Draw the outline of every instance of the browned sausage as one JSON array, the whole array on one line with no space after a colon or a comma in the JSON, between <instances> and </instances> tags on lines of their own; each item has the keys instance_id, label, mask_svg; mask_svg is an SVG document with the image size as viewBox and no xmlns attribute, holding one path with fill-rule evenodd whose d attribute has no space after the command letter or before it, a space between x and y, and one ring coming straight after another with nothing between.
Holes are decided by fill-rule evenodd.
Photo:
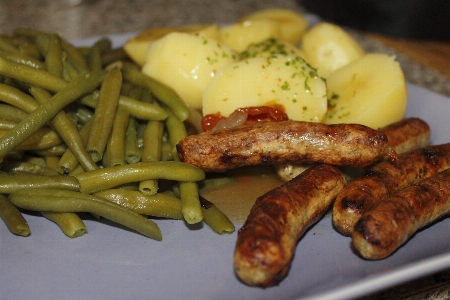
<instances>
[{"instance_id":1,"label":"browned sausage","mask_svg":"<svg viewBox=\"0 0 450 300\"><path fill-rule=\"evenodd\" d=\"M278 284L287 274L292 260L294 251L299 237L327 211L337 194L344 186L346 182L341 172L333 166L322 164L310 168L292 180L270 191L257 199L243 227L239 231L234 256L234 268L237 275L243 282L251 286L268 287Z\"/></svg>"},{"instance_id":2,"label":"browned sausage","mask_svg":"<svg viewBox=\"0 0 450 300\"><path fill-rule=\"evenodd\" d=\"M434 176L400 190L392 196L384 199L367 210L362 216L356 224L352 236L352 241L355 248L364 258L373 260L385 258L391 254L399 247L408 240L411 235L424 226L429 224L441 217L450 213L450 168Z\"/></svg>"},{"instance_id":3,"label":"browned sausage","mask_svg":"<svg viewBox=\"0 0 450 300\"><path fill-rule=\"evenodd\" d=\"M338 196L333 206L333 223L339 231L345 235L351 235L354 225L358 220L364 211L377 202L388 196L393 192L424 179L432 176L450 167L450 144L442 144L419 149L398 155L397 160L391 161L384 161L376 165L367 171L361 176L350 182L346 187Z\"/></svg>"},{"instance_id":4,"label":"browned sausage","mask_svg":"<svg viewBox=\"0 0 450 300\"><path fill-rule=\"evenodd\" d=\"M326 163L334 165L350 165L358 167L363 167L371 164L391 153L391 149L388 144L387 137L384 133L361 125L353 124L343 124L329 125L318 123L291 121L283 122L262 122L189 136L181 140L177 146L178 154L181 160L199 167L206 171L223 171L243 166L263 164L277 165L288 162L305 163Z\"/></svg>"},{"instance_id":5,"label":"browned sausage","mask_svg":"<svg viewBox=\"0 0 450 300\"><path fill-rule=\"evenodd\" d=\"M389 125L381 129L380 130L386 134L388 138L388 143L398 154L410 151L416 149L425 147L429 145L430 139L430 128L428 124L424 121L418 118L407 118L397 122Z\"/></svg>"},{"instance_id":6,"label":"browned sausage","mask_svg":"<svg viewBox=\"0 0 450 300\"><path fill-rule=\"evenodd\" d=\"M426 122L418 118L407 118L382 128L379 130L387 135L389 146L394 149L397 154L428 146L430 141L430 127ZM309 167L311 166L307 164L301 164L285 163L276 167L277 175L284 181L288 181L295 177ZM360 170L350 169L351 173L347 174L350 177L354 177L355 170L358 173L364 170ZM345 169L343 173L347 173Z\"/></svg>"}]
</instances>

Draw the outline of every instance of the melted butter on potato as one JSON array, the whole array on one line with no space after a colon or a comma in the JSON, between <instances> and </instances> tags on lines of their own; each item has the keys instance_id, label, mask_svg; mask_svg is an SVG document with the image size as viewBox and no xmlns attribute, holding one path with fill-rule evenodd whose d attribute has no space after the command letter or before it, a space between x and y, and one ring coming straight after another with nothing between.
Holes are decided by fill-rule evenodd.
<instances>
[{"instance_id":1,"label":"melted butter on potato","mask_svg":"<svg viewBox=\"0 0 450 300\"><path fill-rule=\"evenodd\" d=\"M174 90L189 107L196 109L201 109L202 105L202 96L203 92L218 70L236 61L238 54L228 47L215 40L196 34L174 32L168 34L149 45L146 61L142 69L142 72L168 86Z\"/></svg>"},{"instance_id":2,"label":"melted butter on potato","mask_svg":"<svg viewBox=\"0 0 450 300\"><path fill-rule=\"evenodd\" d=\"M327 108L326 95L327 91L325 81L317 75L316 71L307 64L302 57L284 53L273 53L268 54L258 54L222 68L208 85L203 95L203 115L218 113L227 117L237 108L252 106L273 105L281 105L290 119L295 120L318 122L323 121Z\"/></svg>"}]
</instances>

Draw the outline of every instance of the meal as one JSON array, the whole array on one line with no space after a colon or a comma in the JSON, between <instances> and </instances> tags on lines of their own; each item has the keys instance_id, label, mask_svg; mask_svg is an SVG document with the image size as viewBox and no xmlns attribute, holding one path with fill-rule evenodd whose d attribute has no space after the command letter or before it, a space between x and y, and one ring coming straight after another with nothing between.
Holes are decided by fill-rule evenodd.
<instances>
[{"instance_id":1,"label":"meal","mask_svg":"<svg viewBox=\"0 0 450 300\"><path fill-rule=\"evenodd\" d=\"M352 237L354 247L364 259L379 259L389 256L420 228L449 213L449 144L429 146L430 128L422 119L405 117L407 94L403 72L394 57L377 53L365 53L352 37L336 25L321 23L310 29L303 15L287 10L276 9L253 13L226 27L204 24L173 28L152 28L127 41L123 48L113 49L108 39L101 39L90 47L77 47L55 34L20 28L0 39L9 48L0 50L0 130L0 216L13 234L27 237L31 232L21 212L31 210L56 223L67 236L75 238L88 232L78 213L87 213L116 222L152 239L163 240L156 218L180 219L192 225L203 222L219 234L234 232L235 226L221 210L201 194L207 187L222 184L212 174L242 167L271 165L285 182L257 199L238 235L234 255L234 270L240 280L250 286L269 287L279 283L287 275L299 237L331 208L334 226L341 233Z\"/></svg>"}]
</instances>

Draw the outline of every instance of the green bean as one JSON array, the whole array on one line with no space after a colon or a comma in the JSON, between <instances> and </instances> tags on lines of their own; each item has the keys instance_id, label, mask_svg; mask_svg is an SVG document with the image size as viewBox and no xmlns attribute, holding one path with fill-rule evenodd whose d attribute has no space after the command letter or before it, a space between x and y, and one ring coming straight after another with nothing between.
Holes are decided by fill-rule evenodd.
<instances>
[{"instance_id":1,"label":"green bean","mask_svg":"<svg viewBox=\"0 0 450 300\"><path fill-rule=\"evenodd\" d=\"M58 165L58 169L61 174L69 173L73 171L79 164L79 162L77 158L73 152L68 148L61 157L59 162ZM91 121L89 121L80 129L79 134L83 142L83 144L86 144L89 134L91 123Z\"/></svg>"},{"instance_id":2,"label":"green bean","mask_svg":"<svg viewBox=\"0 0 450 300\"><path fill-rule=\"evenodd\" d=\"M39 51L35 44L28 40L29 39L19 38L14 38L14 42L15 41L20 52L20 53L38 60L42 59L42 56Z\"/></svg>"},{"instance_id":3,"label":"green bean","mask_svg":"<svg viewBox=\"0 0 450 300\"><path fill-rule=\"evenodd\" d=\"M87 193L94 193L103 190L119 186L126 183L152 179L163 179L181 181L190 181L194 182L204 179L205 173L201 169L186 163L169 161L167 162L158 161L156 162L141 162L130 165L126 165L104 168L80 174L76 176L79 182L82 192Z\"/></svg>"},{"instance_id":4,"label":"green bean","mask_svg":"<svg viewBox=\"0 0 450 300\"><path fill-rule=\"evenodd\" d=\"M71 81L80 75L80 73L75 67L71 61L63 56L63 79L69 82Z\"/></svg>"},{"instance_id":5,"label":"green bean","mask_svg":"<svg viewBox=\"0 0 450 300\"><path fill-rule=\"evenodd\" d=\"M201 222L203 218L202 213L199 197L198 191L198 187L196 182L179 182L180 195L181 201L182 213L185 219L188 224L195 224Z\"/></svg>"},{"instance_id":6,"label":"green bean","mask_svg":"<svg viewBox=\"0 0 450 300\"><path fill-rule=\"evenodd\" d=\"M211 202L202 197L200 197L201 206L203 218L203 221L215 232L219 234L230 233L234 232L235 228L234 224L230 220L228 217Z\"/></svg>"},{"instance_id":7,"label":"green bean","mask_svg":"<svg viewBox=\"0 0 450 300\"><path fill-rule=\"evenodd\" d=\"M38 86L53 92L57 92L61 90L66 87L68 83L63 79L56 76L44 70L38 69L25 65L9 61L9 60L0 57L0 74L23 81L32 85Z\"/></svg>"},{"instance_id":8,"label":"green bean","mask_svg":"<svg viewBox=\"0 0 450 300\"><path fill-rule=\"evenodd\" d=\"M179 160L179 158L177 154L176 146L179 142L182 139L187 136L187 132L184 123L177 118L175 116L172 112L168 111L169 115L165 122L166 124L166 129L168 133L169 139L169 141L172 147L172 156L174 160Z\"/></svg>"},{"instance_id":9,"label":"green bean","mask_svg":"<svg viewBox=\"0 0 450 300\"><path fill-rule=\"evenodd\" d=\"M173 148L169 142L167 141L163 141L162 143L161 156L161 160L164 161L168 161L175 160L173 156Z\"/></svg>"},{"instance_id":10,"label":"green bean","mask_svg":"<svg viewBox=\"0 0 450 300\"><path fill-rule=\"evenodd\" d=\"M93 116L93 112L89 108L81 106L76 110L76 112L77 122L82 125L86 124L89 120L91 120Z\"/></svg>"},{"instance_id":11,"label":"green bean","mask_svg":"<svg viewBox=\"0 0 450 300\"><path fill-rule=\"evenodd\" d=\"M106 66L114 62L124 60L128 58L127 55L127 54L122 47L120 47L107 52L103 54L102 55L101 57L103 66Z\"/></svg>"},{"instance_id":12,"label":"green bean","mask_svg":"<svg viewBox=\"0 0 450 300\"><path fill-rule=\"evenodd\" d=\"M96 162L101 160L107 144L109 136L111 132L119 100L120 90L122 79L121 69L115 68L107 73L106 77L101 86L99 95L98 104L93 115L91 128L86 146L86 148L94 161Z\"/></svg>"},{"instance_id":13,"label":"green bean","mask_svg":"<svg viewBox=\"0 0 450 300\"><path fill-rule=\"evenodd\" d=\"M102 63L100 49L94 45L93 47L90 47L87 57L87 64L90 70L92 71L101 70L102 68Z\"/></svg>"},{"instance_id":14,"label":"green bean","mask_svg":"<svg viewBox=\"0 0 450 300\"><path fill-rule=\"evenodd\" d=\"M18 150L41 150L50 148L54 146L60 145L63 141L57 132L50 128L46 127L42 128L39 128L33 135L29 137L20 144L14 149ZM0 139L1 139L15 129L18 125L12 129L8 130L4 131L5 130L0 130Z\"/></svg>"},{"instance_id":15,"label":"green bean","mask_svg":"<svg viewBox=\"0 0 450 300\"><path fill-rule=\"evenodd\" d=\"M9 200L15 205L24 209L39 211L68 212L88 212L105 218L134 230L145 236L159 241L162 240L161 232L158 226L152 221L115 203L96 196L71 191L52 189L34 189L32 190L19 190L9 195Z\"/></svg>"},{"instance_id":16,"label":"green bean","mask_svg":"<svg viewBox=\"0 0 450 300\"><path fill-rule=\"evenodd\" d=\"M143 141L142 161L159 161L161 158L161 152L162 138L164 130L164 124L160 121L149 121L144 132ZM154 179L151 180L141 181L139 185L139 190L143 193L149 195L156 194L158 190L158 181Z\"/></svg>"},{"instance_id":17,"label":"green bean","mask_svg":"<svg viewBox=\"0 0 450 300\"><path fill-rule=\"evenodd\" d=\"M0 37L0 50L7 51L5 52L12 53L20 53L18 49L11 43L9 42L7 38L4 37Z\"/></svg>"},{"instance_id":18,"label":"green bean","mask_svg":"<svg viewBox=\"0 0 450 300\"><path fill-rule=\"evenodd\" d=\"M70 176L75 176L79 174L84 173L85 171L82 167L81 165L77 165L75 168L71 169L71 171L67 174Z\"/></svg>"},{"instance_id":19,"label":"green bean","mask_svg":"<svg viewBox=\"0 0 450 300\"><path fill-rule=\"evenodd\" d=\"M2 170L10 174L12 174L25 173L23 172L30 173L40 175L50 176L59 175L57 171L47 167L38 165L23 161L12 160L8 159L9 160L5 160L2 164Z\"/></svg>"},{"instance_id":20,"label":"green bean","mask_svg":"<svg viewBox=\"0 0 450 300\"><path fill-rule=\"evenodd\" d=\"M55 128L68 147L74 155L79 163L82 165L84 170L88 171L97 169L98 167L92 159L88 153L85 148L84 143L76 127L72 122L67 116L64 110L60 110L54 117L51 121L52 126ZM51 95L47 91L34 87L30 87L30 93L34 96L38 103L42 105L48 101L50 101Z\"/></svg>"},{"instance_id":21,"label":"green bean","mask_svg":"<svg viewBox=\"0 0 450 300\"><path fill-rule=\"evenodd\" d=\"M189 111L186 105L180 98L173 90L144 74L140 70L127 66L129 65L124 64L123 71L124 79L133 83L138 86L148 89L155 95L157 99L166 105L180 121L185 121L189 115Z\"/></svg>"},{"instance_id":22,"label":"green bean","mask_svg":"<svg viewBox=\"0 0 450 300\"><path fill-rule=\"evenodd\" d=\"M8 85L0 83L0 101L7 103L25 112L30 113L36 109L38 105L34 98L29 95L24 93L18 89Z\"/></svg>"},{"instance_id":23,"label":"green bean","mask_svg":"<svg viewBox=\"0 0 450 300\"><path fill-rule=\"evenodd\" d=\"M21 53L11 53L4 51L0 51L0 56L10 61L17 63L26 65L34 68L41 69L45 69L45 64L41 61L33 57L30 57Z\"/></svg>"},{"instance_id":24,"label":"green bean","mask_svg":"<svg viewBox=\"0 0 450 300\"><path fill-rule=\"evenodd\" d=\"M66 150L67 150L67 146L65 144L61 144L47 149L39 150L33 150L32 152L37 155L44 156L42 157L49 156L59 156L63 155Z\"/></svg>"},{"instance_id":25,"label":"green bean","mask_svg":"<svg viewBox=\"0 0 450 300\"><path fill-rule=\"evenodd\" d=\"M141 161L141 152L138 146L137 137L137 127L136 120L134 117L130 117L129 120L126 132L125 139L125 158L128 164L135 163Z\"/></svg>"},{"instance_id":26,"label":"green bean","mask_svg":"<svg viewBox=\"0 0 450 300\"><path fill-rule=\"evenodd\" d=\"M181 200L171 195L159 193L152 195L146 195L138 191L119 189L111 189L99 192L94 195L116 203L137 213L150 216L174 219L183 219L183 216L181 212Z\"/></svg>"},{"instance_id":27,"label":"green bean","mask_svg":"<svg viewBox=\"0 0 450 300\"><path fill-rule=\"evenodd\" d=\"M9 130L14 128L17 124L17 122L6 120L0 119L0 131L5 130Z\"/></svg>"},{"instance_id":28,"label":"green bean","mask_svg":"<svg viewBox=\"0 0 450 300\"><path fill-rule=\"evenodd\" d=\"M14 106L0 103L0 118L6 120L18 123L24 119L24 118L29 114L24 111Z\"/></svg>"},{"instance_id":29,"label":"green bean","mask_svg":"<svg viewBox=\"0 0 450 300\"><path fill-rule=\"evenodd\" d=\"M167 113L164 109L157 105L143 102L123 95L119 95L119 106L126 110L134 117L145 120L165 120L167 117ZM96 108L98 104L99 93L97 91L81 99L80 103L92 108Z\"/></svg>"},{"instance_id":30,"label":"green bean","mask_svg":"<svg viewBox=\"0 0 450 300\"><path fill-rule=\"evenodd\" d=\"M57 93L50 99L41 105L32 112L13 129L0 138L0 157L4 157L7 153L11 151L35 133L40 128L49 121L60 111L67 105L82 96L96 88L100 84L104 77L104 71L82 75L74 81L70 82L68 86Z\"/></svg>"},{"instance_id":31,"label":"green bean","mask_svg":"<svg viewBox=\"0 0 450 300\"><path fill-rule=\"evenodd\" d=\"M112 130L109 139L106 150L107 161L108 163L104 166L111 166L122 165L126 163L125 158L125 140L126 130L128 126L129 118L129 113L123 109L119 107L117 110Z\"/></svg>"},{"instance_id":32,"label":"green bean","mask_svg":"<svg viewBox=\"0 0 450 300\"><path fill-rule=\"evenodd\" d=\"M21 236L26 236L30 235L30 229L25 219L17 208L17 207L10 203L5 196L0 194L0 217L4 222L7 227L13 234Z\"/></svg>"},{"instance_id":33,"label":"green bean","mask_svg":"<svg viewBox=\"0 0 450 300\"><path fill-rule=\"evenodd\" d=\"M23 161L29 163L40 166L44 167L46 166L45 159L42 157L34 156L27 154L25 154L22 158Z\"/></svg>"},{"instance_id":34,"label":"green bean","mask_svg":"<svg viewBox=\"0 0 450 300\"><path fill-rule=\"evenodd\" d=\"M79 72L82 73L88 72L89 70L86 60L83 54L75 47L74 46L63 39L61 41L62 50L66 52L68 57Z\"/></svg>"},{"instance_id":35,"label":"green bean","mask_svg":"<svg viewBox=\"0 0 450 300\"><path fill-rule=\"evenodd\" d=\"M142 161L156 161L160 160L161 156L161 148L162 140L164 129L164 124L160 121L148 121L144 132L143 141Z\"/></svg>"},{"instance_id":36,"label":"green bean","mask_svg":"<svg viewBox=\"0 0 450 300\"><path fill-rule=\"evenodd\" d=\"M56 212L41 212L42 215L47 219L53 222L58 225L63 233L70 238L74 238L79 237L87 233L87 229L84 223L81 219L76 213Z\"/></svg>"},{"instance_id":37,"label":"green bean","mask_svg":"<svg viewBox=\"0 0 450 300\"><path fill-rule=\"evenodd\" d=\"M19 189L44 188L55 188L75 191L79 191L80 187L78 182L76 178L72 176L66 176L62 175L54 176L39 175L35 174L31 174L9 175L4 173L0 175L0 193L7 194Z\"/></svg>"},{"instance_id":38,"label":"green bean","mask_svg":"<svg viewBox=\"0 0 450 300\"><path fill-rule=\"evenodd\" d=\"M45 63L46 69L49 73L63 79L63 57L61 44L61 40L59 36L53 33L50 38L45 59Z\"/></svg>"},{"instance_id":39,"label":"green bean","mask_svg":"<svg viewBox=\"0 0 450 300\"><path fill-rule=\"evenodd\" d=\"M58 163L60 159L60 157L58 156L45 156L43 158L45 162L45 166L50 169L58 171ZM58 173L59 175L59 172Z\"/></svg>"}]
</instances>

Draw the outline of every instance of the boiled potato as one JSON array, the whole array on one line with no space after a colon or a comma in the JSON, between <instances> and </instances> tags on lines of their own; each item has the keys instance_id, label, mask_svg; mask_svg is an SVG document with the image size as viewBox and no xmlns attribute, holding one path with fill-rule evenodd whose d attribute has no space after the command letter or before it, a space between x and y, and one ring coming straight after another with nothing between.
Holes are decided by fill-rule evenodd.
<instances>
[{"instance_id":1,"label":"boiled potato","mask_svg":"<svg viewBox=\"0 0 450 300\"><path fill-rule=\"evenodd\" d=\"M219 39L219 30L216 25L206 24L201 24L197 25L191 25L179 27L149 28L151 29L146 30L134 37L127 41L123 46L125 51L134 62L142 67L144 65L149 44L154 41L164 36L169 33L176 32L180 32L198 34L205 37L217 40Z\"/></svg>"},{"instance_id":2,"label":"boiled potato","mask_svg":"<svg viewBox=\"0 0 450 300\"><path fill-rule=\"evenodd\" d=\"M219 113L226 117L238 108L253 106L274 105L282 106L290 119L317 122L322 121L327 110L326 85L323 79L317 76L316 72L301 58L283 55L272 55L268 58L262 57L249 58L222 68L211 81L208 85L203 95L203 115Z\"/></svg>"},{"instance_id":3,"label":"boiled potato","mask_svg":"<svg viewBox=\"0 0 450 300\"><path fill-rule=\"evenodd\" d=\"M305 58L314 68L317 68L320 76L327 77L334 71L361 57L364 53L364 51L358 43L347 33L339 26L328 23L320 23L308 31L307 31L302 40L302 51L304 52Z\"/></svg>"},{"instance_id":4,"label":"boiled potato","mask_svg":"<svg viewBox=\"0 0 450 300\"><path fill-rule=\"evenodd\" d=\"M407 98L406 84L403 73L399 64L394 57L383 54L370 53L332 73L327 79L329 104L330 108L325 119L325 123L359 123L377 129L402 119L406 110Z\"/></svg>"},{"instance_id":5,"label":"boiled potato","mask_svg":"<svg viewBox=\"0 0 450 300\"><path fill-rule=\"evenodd\" d=\"M299 48L288 42L280 41L274 38L270 38L266 40L259 43L253 44L251 45L245 50L240 54L240 60L244 59L256 57L262 57L266 58L275 55L281 55L288 56L299 57L303 58L304 56L303 52Z\"/></svg>"},{"instance_id":6,"label":"boiled potato","mask_svg":"<svg viewBox=\"0 0 450 300\"><path fill-rule=\"evenodd\" d=\"M219 28L220 41L234 50L240 52L246 49L249 45L254 43L258 43L265 40L269 38L274 38L278 37L279 33L279 25L277 22L269 20L254 20L250 21L236 23L230 26L224 27Z\"/></svg>"},{"instance_id":7,"label":"boiled potato","mask_svg":"<svg viewBox=\"0 0 450 300\"><path fill-rule=\"evenodd\" d=\"M281 40L292 44L297 45L306 31L308 27L308 21L303 15L292 10L286 9L276 8L274 9L267 9L255 12L244 17L239 21L243 22L257 20L270 20L274 21L278 23L280 28L277 38Z\"/></svg>"},{"instance_id":8,"label":"boiled potato","mask_svg":"<svg viewBox=\"0 0 450 300\"><path fill-rule=\"evenodd\" d=\"M215 75L216 71L227 65L235 62L237 58L237 54L231 49L217 41L195 34L174 32L168 34L152 43L149 46L145 63L142 69L143 73L155 79L173 89L188 106L195 109L200 109L202 106L202 94L208 84Z\"/></svg>"}]
</instances>

